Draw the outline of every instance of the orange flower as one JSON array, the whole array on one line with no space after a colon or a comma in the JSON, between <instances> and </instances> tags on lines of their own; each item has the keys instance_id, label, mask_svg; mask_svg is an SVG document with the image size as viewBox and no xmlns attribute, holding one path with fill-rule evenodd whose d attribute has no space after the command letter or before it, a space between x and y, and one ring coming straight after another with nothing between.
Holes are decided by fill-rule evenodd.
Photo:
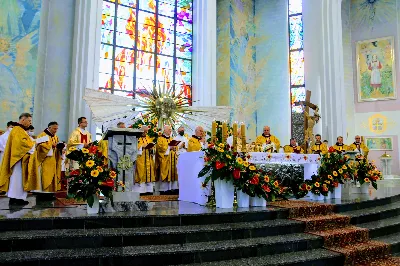
<instances>
[{"instance_id":1,"label":"orange flower","mask_svg":"<svg viewBox=\"0 0 400 266\"><path fill-rule=\"evenodd\" d=\"M320 187L320 186L319 182L315 182L314 186L315 184L315 187Z\"/></svg>"},{"instance_id":2,"label":"orange flower","mask_svg":"<svg viewBox=\"0 0 400 266\"><path fill-rule=\"evenodd\" d=\"M103 172L103 168L101 166L97 166L98 173L99 171L100 173Z\"/></svg>"},{"instance_id":3,"label":"orange flower","mask_svg":"<svg viewBox=\"0 0 400 266\"><path fill-rule=\"evenodd\" d=\"M109 176L114 179L115 179L117 175L115 171L110 171L110 172Z\"/></svg>"},{"instance_id":4,"label":"orange flower","mask_svg":"<svg viewBox=\"0 0 400 266\"><path fill-rule=\"evenodd\" d=\"M277 180L274 182L274 186L277 187L279 186L279 182Z\"/></svg>"},{"instance_id":5,"label":"orange flower","mask_svg":"<svg viewBox=\"0 0 400 266\"><path fill-rule=\"evenodd\" d=\"M328 179L332 179L331 180L333 179L332 175L328 175Z\"/></svg>"},{"instance_id":6,"label":"orange flower","mask_svg":"<svg viewBox=\"0 0 400 266\"><path fill-rule=\"evenodd\" d=\"M306 188L309 192L312 188L310 185L307 185Z\"/></svg>"},{"instance_id":7,"label":"orange flower","mask_svg":"<svg viewBox=\"0 0 400 266\"><path fill-rule=\"evenodd\" d=\"M268 183L270 180L269 176L267 175L265 176L264 177L264 181Z\"/></svg>"},{"instance_id":8,"label":"orange flower","mask_svg":"<svg viewBox=\"0 0 400 266\"><path fill-rule=\"evenodd\" d=\"M370 179L368 178L364 178L364 182L365 182L369 183L370 181Z\"/></svg>"}]
</instances>

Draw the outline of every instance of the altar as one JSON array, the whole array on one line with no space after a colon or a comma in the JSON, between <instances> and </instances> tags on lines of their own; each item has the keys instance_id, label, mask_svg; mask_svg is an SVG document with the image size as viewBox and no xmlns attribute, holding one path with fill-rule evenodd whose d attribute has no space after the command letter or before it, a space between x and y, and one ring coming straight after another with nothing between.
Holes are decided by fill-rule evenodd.
<instances>
[{"instance_id":1,"label":"altar","mask_svg":"<svg viewBox=\"0 0 400 266\"><path fill-rule=\"evenodd\" d=\"M201 152L189 152L183 153L179 156L177 165L179 181L179 200L191 202L203 205L207 203L209 192L209 187L203 187L202 182L203 184L205 178L198 178L198 174L204 165L204 152L200 151ZM317 154L298 154L276 153L254 152L250 152L251 157L248 161L255 164L271 165L275 164L302 165L304 166L304 179L311 179L312 174L317 174L320 160L320 156Z\"/></svg>"}]
</instances>

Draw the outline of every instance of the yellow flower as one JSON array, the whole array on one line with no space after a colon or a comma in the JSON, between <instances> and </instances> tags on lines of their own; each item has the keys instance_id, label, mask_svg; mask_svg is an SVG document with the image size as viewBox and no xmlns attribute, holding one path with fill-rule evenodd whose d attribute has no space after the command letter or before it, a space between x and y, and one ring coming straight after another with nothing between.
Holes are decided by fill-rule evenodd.
<instances>
[{"instance_id":1,"label":"yellow flower","mask_svg":"<svg viewBox=\"0 0 400 266\"><path fill-rule=\"evenodd\" d=\"M338 176L338 173L336 171L333 171L333 176L336 176L334 177Z\"/></svg>"},{"instance_id":2,"label":"yellow flower","mask_svg":"<svg viewBox=\"0 0 400 266\"><path fill-rule=\"evenodd\" d=\"M279 186L279 182L277 180L274 182L274 186L277 187Z\"/></svg>"},{"instance_id":3,"label":"yellow flower","mask_svg":"<svg viewBox=\"0 0 400 266\"><path fill-rule=\"evenodd\" d=\"M157 128L153 128L153 132L157 132Z\"/></svg>"},{"instance_id":4,"label":"yellow flower","mask_svg":"<svg viewBox=\"0 0 400 266\"><path fill-rule=\"evenodd\" d=\"M347 169L346 165L344 165L343 164L342 169L346 170L344 169Z\"/></svg>"},{"instance_id":5,"label":"yellow flower","mask_svg":"<svg viewBox=\"0 0 400 266\"><path fill-rule=\"evenodd\" d=\"M364 178L365 183L366 182L370 182L369 178Z\"/></svg>"},{"instance_id":6,"label":"yellow flower","mask_svg":"<svg viewBox=\"0 0 400 266\"><path fill-rule=\"evenodd\" d=\"M224 148L226 146L222 143L221 142L218 146L222 148Z\"/></svg>"},{"instance_id":7,"label":"yellow flower","mask_svg":"<svg viewBox=\"0 0 400 266\"><path fill-rule=\"evenodd\" d=\"M139 124L138 127L141 128L142 126L142 124Z\"/></svg>"},{"instance_id":8,"label":"yellow flower","mask_svg":"<svg viewBox=\"0 0 400 266\"><path fill-rule=\"evenodd\" d=\"M331 180L333 179L332 175L328 175L328 179L332 179Z\"/></svg>"},{"instance_id":9,"label":"yellow flower","mask_svg":"<svg viewBox=\"0 0 400 266\"><path fill-rule=\"evenodd\" d=\"M243 159L240 157L239 156L236 160L237 163L242 164L243 164Z\"/></svg>"},{"instance_id":10,"label":"yellow flower","mask_svg":"<svg viewBox=\"0 0 400 266\"><path fill-rule=\"evenodd\" d=\"M256 168L254 165L251 165L249 168L249 170L253 171L257 169ZM249 164L248 163L247 160L245 163Z\"/></svg>"},{"instance_id":11,"label":"yellow flower","mask_svg":"<svg viewBox=\"0 0 400 266\"><path fill-rule=\"evenodd\" d=\"M340 169L337 171L341 174L344 172L342 171L344 170Z\"/></svg>"},{"instance_id":12,"label":"yellow flower","mask_svg":"<svg viewBox=\"0 0 400 266\"><path fill-rule=\"evenodd\" d=\"M93 160L89 160L86 162L86 166L90 168L94 166L95 162Z\"/></svg>"},{"instance_id":13,"label":"yellow flower","mask_svg":"<svg viewBox=\"0 0 400 266\"><path fill-rule=\"evenodd\" d=\"M117 176L115 171L111 171L109 175L111 178L115 179L116 177Z\"/></svg>"},{"instance_id":14,"label":"yellow flower","mask_svg":"<svg viewBox=\"0 0 400 266\"><path fill-rule=\"evenodd\" d=\"M315 187L320 187L320 184L317 182L315 182L314 186L315 184Z\"/></svg>"},{"instance_id":15,"label":"yellow flower","mask_svg":"<svg viewBox=\"0 0 400 266\"><path fill-rule=\"evenodd\" d=\"M69 151L73 151L77 150L77 148L73 146L74 147L70 147L69 150Z\"/></svg>"},{"instance_id":16,"label":"yellow flower","mask_svg":"<svg viewBox=\"0 0 400 266\"><path fill-rule=\"evenodd\" d=\"M218 151L222 153L223 151L224 153L224 149L220 148L218 148Z\"/></svg>"},{"instance_id":17,"label":"yellow flower","mask_svg":"<svg viewBox=\"0 0 400 266\"><path fill-rule=\"evenodd\" d=\"M270 180L269 176L267 175L265 176L264 177L264 181L268 183Z\"/></svg>"},{"instance_id":18,"label":"yellow flower","mask_svg":"<svg viewBox=\"0 0 400 266\"><path fill-rule=\"evenodd\" d=\"M328 152L327 157L328 158L330 158L330 154Z\"/></svg>"},{"instance_id":19,"label":"yellow flower","mask_svg":"<svg viewBox=\"0 0 400 266\"><path fill-rule=\"evenodd\" d=\"M99 171L97 170L92 170L91 173L92 178L93 177L97 177L99 175Z\"/></svg>"},{"instance_id":20,"label":"yellow flower","mask_svg":"<svg viewBox=\"0 0 400 266\"><path fill-rule=\"evenodd\" d=\"M83 147L82 152L85 154L89 153L89 150L85 148L84 149Z\"/></svg>"},{"instance_id":21,"label":"yellow flower","mask_svg":"<svg viewBox=\"0 0 400 266\"><path fill-rule=\"evenodd\" d=\"M101 166L97 166L97 169L100 173L103 172L103 168Z\"/></svg>"},{"instance_id":22,"label":"yellow flower","mask_svg":"<svg viewBox=\"0 0 400 266\"><path fill-rule=\"evenodd\" d=\"M306 189L309 191L313 188L309 185L306 185Z\"/></svg>"},{"instance_id":23,"label":"yellow flower","mask_svg":"<svg viewBox=\"0 0 400 266\"><path fill-rule=\"evenodd\" d=\"M249 162L248 161L244 161L243 164L246 168L247 167L249 166ZM250 166L250 170L254 170L251 168L253 167L255 171L255 167L254 166Z\"/></svg>"},{"instance_id":24,"label":"yellow flower","mask_svg":"<svg viewBox=\"0 0 400 266\"><path fill-rule=\"evenodd\" d=\"M225 156L229 159L231 159L231 156L228 154Z\"/></svg>"}]
</instances>

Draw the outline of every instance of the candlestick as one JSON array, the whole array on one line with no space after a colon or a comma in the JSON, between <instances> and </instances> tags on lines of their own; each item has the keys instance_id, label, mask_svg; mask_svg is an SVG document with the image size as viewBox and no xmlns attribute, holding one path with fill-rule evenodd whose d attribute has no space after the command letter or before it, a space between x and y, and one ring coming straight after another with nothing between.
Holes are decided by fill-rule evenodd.
<instances>
[{"instance_id":1,"label":"candlestick","mask_svg":"<svg viewBox=\"0 0 400 266\"><path fill-rule=\"evenodd\" d=\"M227 124L225 120L222 125L222 143L226 143L227 137Z\"/></svg>"},{"instance_id":2,"label":"candlestick","mask_svg":"<svg viewBox=\"0 0 400 266\"><path fill-rule=\"evenodd\" d=\"M233 125L233 146L232 148L235 153L237 150L237 134L238 126L236 122Z\"/></svg>"},{"instance_id":3,"label":"candlestick","mask_svg":"<svg viewBox=\"0 0 400 266\"><path fill-rule=\"evenodd\" d=\"M217 124L215 120L212 122L212 133L211 138L212 136L211 141L214 142L215 142L216 133L217 129Z\"/></svg>"},{"instance_id":4,"label":"candlestick","mask_svg":"<svg viewBox=\"0 0 400 266\"><path fill-rule=\"evenodd\" d=\"M242 152L246 152L247 151L246 144L246 139L245 128L245 124L243 123L241 124L241 128L242 144Z\"/></svg>"}]
</instances>

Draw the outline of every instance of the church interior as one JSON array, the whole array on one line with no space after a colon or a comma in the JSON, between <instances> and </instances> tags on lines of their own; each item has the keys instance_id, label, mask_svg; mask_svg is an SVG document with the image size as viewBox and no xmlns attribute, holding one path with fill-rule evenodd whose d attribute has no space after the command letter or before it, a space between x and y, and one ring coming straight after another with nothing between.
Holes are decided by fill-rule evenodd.
<instances>
[{"instance_id":1,"label":"church interior","mask_svg":"<svg viewBox=\"0 0 400 266\"><path fill-rule=\"evenodd\" d=\"M400 101L397 88L400 82L400 0L0 0L0 265L310 265L341 265L400 266Z\"/></svg>"}]
</instances>

